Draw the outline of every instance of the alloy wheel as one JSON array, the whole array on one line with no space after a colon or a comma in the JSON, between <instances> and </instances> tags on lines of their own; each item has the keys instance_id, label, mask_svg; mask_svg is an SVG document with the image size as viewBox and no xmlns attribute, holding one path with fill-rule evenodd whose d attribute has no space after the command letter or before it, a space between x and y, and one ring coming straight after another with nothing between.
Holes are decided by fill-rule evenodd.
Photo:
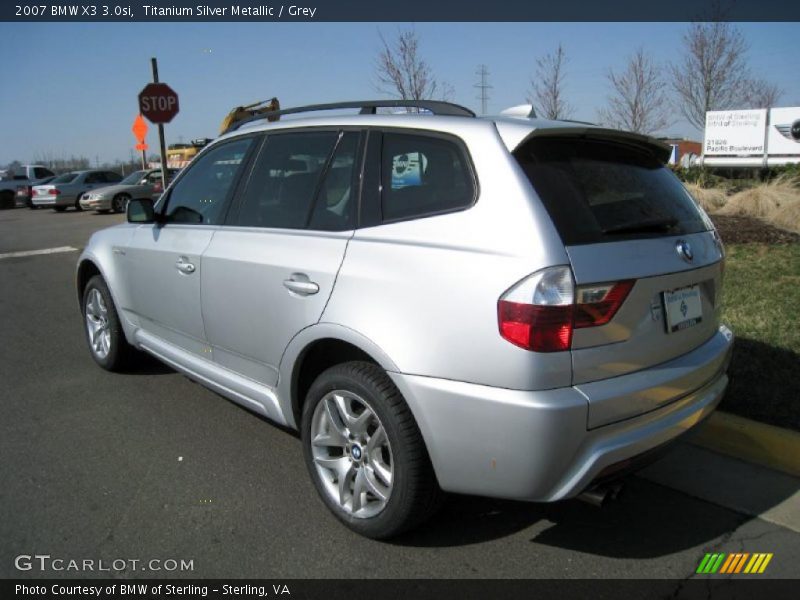
<instances>
[{"instance_id":1,"label":"alloy wheel","mask_svg":"<svg viewBox=\"0 0 800 600\"><path fill-rule=\"evenodd\" d=\"M330 498L348 515L357 518L371 518L383 511L391 495L394 477L392 451L386 431L376 413L364 399L349 391L335 390L326 394L316 406L312 417L310 443L314 464L324 489Z\"/></svg>"},{"instance_id":2,"label":"alloy wheel","mask_svg":"<svg viewBox=\"0 0 800 600\"><path fill-rule=\"evenodd\" d=\"M107 357L111 349L111 334L109 326L108 310L102 295L98 289L94 288L89 292L85 307L85 316L90 345L92 351L96 357L102 360Z\"/></svg>"}]
</instances>

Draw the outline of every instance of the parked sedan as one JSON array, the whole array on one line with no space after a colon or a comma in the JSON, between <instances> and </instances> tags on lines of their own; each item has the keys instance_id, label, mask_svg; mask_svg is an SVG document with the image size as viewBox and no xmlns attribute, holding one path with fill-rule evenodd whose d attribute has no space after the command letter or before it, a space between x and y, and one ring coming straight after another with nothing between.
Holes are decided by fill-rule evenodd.
<instances>
[{"instance_id":1,"label":"parked sedan","mask_svg":"<svg viewBox=\"0 0 800 600\"><path fill-rule=\"evenodd\" d=\"M122 178L118 173L104 170L86 170L67 173L59 176L52 180L49 184L34 186L32 200L34 206L52 208L57 211L61 212L72 206L78 211L82 210L79 200L86 191L118 183Z\"/></svg>"},{"instance_id":2,"label":"parked sedan","mask_svg":"<svg viewBox=\"0 0 800 600\"><path fill-rule=\"evenodd\" d=\"M80 205L83 209L101 211L124 212L129 200L156 197L163 191L161 184L161 169L156 169L135 171L129 175L118 184L104 187L100 189L84 193L80 199ZM168 169L168 178L171 180L179 169Z\"/></svg>"},{"instance_id":3,"label":"parked sedan","mask_svg":"<svg viewBox=\"0 0 800 600\"><path fill-rule=\"evenodd\" d=\"M56 176L54 175L42 179L28 185L18 186L16 193L15 205L18 206L22 205L32 209L37 209L38 207L32 204L33 187L40 185L44 185L51 182Z\"/></svg>"}]
</instances>

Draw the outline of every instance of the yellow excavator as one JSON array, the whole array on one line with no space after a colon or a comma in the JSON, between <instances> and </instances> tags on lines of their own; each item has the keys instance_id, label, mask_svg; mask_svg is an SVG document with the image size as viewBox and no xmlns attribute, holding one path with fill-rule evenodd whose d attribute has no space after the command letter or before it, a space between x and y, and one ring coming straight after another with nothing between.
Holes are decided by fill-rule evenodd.
<instances>
[{"instance_id":1,"label":"yellow excavator","mask_svg":"<svg viewBox=\"0 0 800 600\"><path fill-rule=\"evenodd\" d=\"M263 114L280 110L280 105L278 99L274 97L272 99L234 108L223 120L220 129L220 134L225 133L229 128L233 124L243 120ZM279 116L272 116L267 119L272 122L278 120Z\"/></svg>"},{"instance_id":2,"label":"yellow excavator","mask_svg":"<svg viewBox=\"0 0 800 600\"><path fill-rule=\"evenodd\" d=\"M224 133L230 126L243 120L263 114L280 110L280 103L274 96L271 100L257 102L249 105L234 107L223 120L220 127L220 134ZM172 144L168 147L167 154L168 168L181 168L187 165L192 158L199 153L202 148L212 140L207 137L194 140L188 144L184 143ZM267 117L269 121L277 121L279 116Z\"/></svg>"}]
</instances>

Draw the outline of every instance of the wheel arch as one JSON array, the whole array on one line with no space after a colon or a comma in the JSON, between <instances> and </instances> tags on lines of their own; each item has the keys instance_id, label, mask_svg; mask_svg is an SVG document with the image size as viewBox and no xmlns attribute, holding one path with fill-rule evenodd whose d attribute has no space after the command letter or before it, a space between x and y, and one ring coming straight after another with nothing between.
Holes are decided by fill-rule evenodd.
<instances>
[{"instance_id":1,"label":"wheel arch","mask_svg":"<svg viewBox=\"0 0 800 600\"><path fill-rule=\"evenodd\" d=\"M292 340L283 355L280 369L279 392L280 404L288 425L296 429L299 425L305 395L316 377L325 370L337 364L357 360L374 363L387 371L398 371L397 365L373 342L354 330L341 326L330 324L319 324L303 330Z\"/></svg>"},{"instance_id":2,"label":"wheel arch","mask_svg":"<svg viewBox=\"0 0 800 600\"><path fill-rule=\"evenodd\" d=\"M83 258L79 263L76 273L76 289L78 304L80 308L83 300L83 296L85 288L91 278L96 275L99 275L105 279L99 267L89 258Z\"/></svg>"},{"instance_id":3,"label":"wheel arch","mask_svg":"<svg viewBox=\"0 0 800 600\"><path fill-rule=\"evenodd\" d=\"M133 334L136 324L131 322L128 317L122 309L122 305L115 285L117 282L110 278L102 266L102 261L93 253L85 251L78 260L75 275L76 294L79 310L83 312L83 295L86 285L93 276L98 275L104 280L117 310L126 339L131 345L136 346Z\"/></svg>"}]
</instances>

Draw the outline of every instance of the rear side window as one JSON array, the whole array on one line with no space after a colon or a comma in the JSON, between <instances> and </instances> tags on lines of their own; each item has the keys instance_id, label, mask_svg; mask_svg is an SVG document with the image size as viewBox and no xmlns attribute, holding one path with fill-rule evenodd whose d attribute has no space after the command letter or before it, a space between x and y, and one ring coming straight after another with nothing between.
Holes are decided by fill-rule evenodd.
<instances>
[{"instance_id":1,"label":"rear side window","mask_svg":"<svg viewBox=\"0 0 800 600\"><path fill-rule=\"evenodd\" d=\"M53 173L47 169L39 167L34 168L34 174L35 178L40 179L48 177L53 176Z\"/></svg>"},{"instance_id":2,"label":"rear side window","mask_svg":"<svg viewBox=\"0 0 800 600\"><path fill-rule=\"evenodd\" d=\"M524 170L551 217L565 245L574 245L615 241L634 238L689 234L708 230L705 220L679 180L654 156L644 148L611 141L580 138L553 138L542 137L532 139L515 152L515 156Z\"/></svg>"},{"instance_id":3,"label":"rear side window","mask_svg":"<svg viewBox=\"0 0 800 600\"><path fill-rule=\"evenodd\" d=\"M381 165L382 183L381 207L384 221L400 220L458 210L470 206L474 200L475 188L472 176L464 154L458 145L452 141L438 137L386 132L383 136Z\"/></svg>"},{"instance_id":4,"label":"rear side window","mask_svg":"<svg viewBox=\"0 0 800 600\"><path fill-rule=\"evenodd\" d=\"M356 159L358 150L359 132L345 132L339 141L332 159L321 183L308 227L313 230L336 231L342 231L354 228L357 185L357 170Z\"/></svg>"}]
</instances>

